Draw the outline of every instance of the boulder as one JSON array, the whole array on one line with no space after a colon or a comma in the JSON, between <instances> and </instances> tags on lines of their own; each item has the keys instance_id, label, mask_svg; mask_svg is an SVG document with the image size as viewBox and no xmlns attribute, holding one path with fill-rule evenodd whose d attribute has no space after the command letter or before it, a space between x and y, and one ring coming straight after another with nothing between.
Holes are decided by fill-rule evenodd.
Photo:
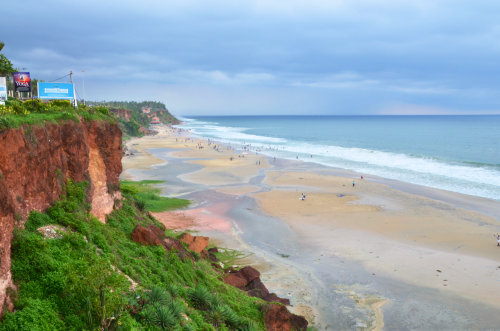
<instances>
[{"instance_id":1,"label":"boulder","mask_svg":"<svg viewBox=\"0 0 500 331\"><path fill-rule=\"evenodd\" d=\"M145 245L162 245L162 243L159 238L157 234L155 229L147 228L146 228L139 225L131 232L131 237L134 242L139 243ZM158 231L161 231L157 227Z\"/></svg>"},{"instance_id":2,"label":"boulder","mask_svg":"<svg viewBox=\"0 0 500 331\"><path fill-rule=\"evenodd\" d=\"M165 248L170 251L173 249L175 249L178 251L185 250L185 249L181 242L178 240L172 237L165 237L167 238L163 239L162 243Z\"/></svg>"},{"instance_id":3,"label":"boulder","mask_svg":"<svg viewBox=\"0 0 500 331\"><path fill-rule=\"evenodd\" d=\"M179 239L183 242L189 245L194 241L194 237L190 234L188 233L184 233Z\"/></svg>"},{"instance_id":4,"label":"boulder","mask_svg":"<svg viewBox=\"0 0 500 331\"><path fill-rule=\"evenodd\" d=\"M294 328L294 330L301 330L305 331L307 330L308 322L304 317L299 315L291 314L292 315L290 319L290 321Z\"/></svg>"},{"instance_id":5,"label":"boulder","mask_svg":"<svg viewBox=\"0 0 500 331\"><path fill-rule=\"evenodd\" d=\"M154 225L150 224L147 228L155 235L161 240L162 240L166 237L164 231L161 230L161 229Z\"/></svg>"},{"instance_id":6,"label":"boulder","mask_svg":"<svg viewBox=\"0 0 500 331\"><path fill-rule=\"evenodd\" d=\"M189 245L188 249L195 252L200 253L207 247L208 247L209 238L208 237L198 236L192 236L192 235L188 233L184 233L180 238L181 241Z\"/></svg>"},{"instance_id":7,"label":"boulder","mask_svg":"<svg viewBox=\"0 0 500 331\"><path fill-rule=\"evenodd\" d=\"M200 253L205 250L209 243L209 237L197 236L196 236L192 242L189 245L188 249L192 251ZM208 256L208 251L207 254Z\"/></svg>"},{"instance_id":8,"label":"boulder","mask_svg":"<svg viewBox=\"0 0 500 331\"><path fill-rule=\"evenodd\" d=\"M292 314L288 310L285 306L269 304L262 306L267 331L290 331L294 330L301 331L306 331L308 323L304 317Z\"/></svg>"},{"instance_id":9,"label":"boulder","mask_svg":"<svg viewBox=\"0 0 500 331\"><path fill-rule=\"evenodd\" d=\"M269 294L269 292L265 285L261 282L260 278L257 278L248 284L248 289L252 291L252 295L250 296L257 297L263 299L267 297Z\"/></svg>"},{"instance_id":10,"label":"boulder","mask_svg":"<svg viewBox=\"0 0 500 331\"><path fill-rule=\"evenodd\" d=\"M220 261L216 256L216 255L209 251L208 253L208 257L211 261L215 262L219 262Z\"/></svg>"},{"instance_id":11,"label":"boulder","mask_svg":"<svg viewBox=\"0 0 500 331\"><path fill-rule=\"evenodd\" d=\"M253 289L248 291L247 290L247 295L251 297L256 297L258 298L263 299L262 294L263 293L259 290L257 289Z\"/></svg>"},{"instance_id":12,"label":"boulder","mask_svg":"<svg viewBox=\"0 0 500 331\"><path fill-rule=\"evenodd\" d=\"M180 260L184 260L187 258L191 259L193 258L191 254L185 249L182 243L178 240L172 237L165 237L162 242L163 246L169 251L175 250L178 251L178 256L182 259Z\"/></svg>"},{"instance_id":13,"label":"boulder","mask_svg":"<svg viewBox=\"0 0 500 331\"><path fill-rule=\"evenodd\" d=\"M245 286L254 280L260 277L260 272L254 268L249 266L248 266L239 270L235 275L245 280L246 282Z\"/></svg>"},{"instance_id":14,"label":"boulder","mask_svg":"<svg viewBox=\"0 0 500 331\"><path fill-rule=\"evenodd\" d=\"M242 278L237 277L233 274L230 274L226 276L223 279L226 284L236 287L240 288L244 288L246 284L245 280L241 279Z\"/></svg>"},{"instance_id":15,"label":"boulder","mask_svg":"<svg viewBox=\"0 0 500 331\"><path fill-rule=\"evenodd\" d=\"M217 253L219 252L217 248L218 247L215 247L208 249L208 252L211 253Z\"/></svg>"}]
</instances>

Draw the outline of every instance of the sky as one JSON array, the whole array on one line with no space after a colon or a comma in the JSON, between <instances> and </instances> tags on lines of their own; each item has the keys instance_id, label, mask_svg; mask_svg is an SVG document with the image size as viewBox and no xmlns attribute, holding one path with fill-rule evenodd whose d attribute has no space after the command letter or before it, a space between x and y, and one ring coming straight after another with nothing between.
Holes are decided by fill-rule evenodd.
<instances>
[{"instance_id":1,"label":"sky","mask_svg":"<svg viewBox=\"0 0 500 331\"><path fill-rule=\"evenodd\" d=\"M72 72L78 95L83 99L85 82L85 99L92 100L162 101L173 114L181 116L198 115L300 115L317 114L346 115L445 114L500 114L500 1L494 0L344 0L272 0L258 1L242 0L122 1L98 0L73 1L47 0L3 1L0 25L0 38L6 45L2 52L19 68L27 68L32 77L50 81Z\"/></svg>"}]
</instances>

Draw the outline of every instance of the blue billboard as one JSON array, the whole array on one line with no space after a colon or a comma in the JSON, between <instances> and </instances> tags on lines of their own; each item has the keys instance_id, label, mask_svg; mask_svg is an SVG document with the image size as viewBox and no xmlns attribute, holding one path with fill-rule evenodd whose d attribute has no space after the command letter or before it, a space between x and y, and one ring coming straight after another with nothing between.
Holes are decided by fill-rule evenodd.
<instances>
[{"instance_id":1,"label":"blue billboard","mask_svg":"<svg viewBox=\"0 0 500 331\"><path fill-rule=\"evenodd\" d=\"M74 91L74 87L72 83L54 83L38 82L38 97L41 99L68 99L72 100L75 99Z\"/></svg>"}]
</instances>

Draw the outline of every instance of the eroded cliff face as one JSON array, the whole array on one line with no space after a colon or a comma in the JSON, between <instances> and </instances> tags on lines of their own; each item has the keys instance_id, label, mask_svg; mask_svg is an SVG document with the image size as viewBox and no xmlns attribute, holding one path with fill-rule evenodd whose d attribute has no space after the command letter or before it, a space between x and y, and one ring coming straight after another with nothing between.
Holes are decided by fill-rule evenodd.
<instances>
[{"instance_id":1,"label":"eroded cliff face","mask_svg":"<svg viewBox=\"0 0 500 331\"><path fill-rule=\"evenodd\" d=\"M130 122L131 115L131 111L126 109L115 109L111 108L113 109L109 109L111 113L115 114L115 116L124 120L128 122L129 120Z\"/></svg>"},{"instance_id":2,"label":"eroded cliff face","mask_svg":"<svg viewBox=\"0 0 500 331\"><path fill-rule=\"evenodd\" d=\"M31 210L43 211L55 202L63 192L65 179L69 178L76 181L89 181L88 195L92 209L91 213L104 223L105 215L113 210L115 200L121 198L119 187L119 176L122 170L121 160L122 154L122 132L116 123L102 122L85 122L80 123L70 122L59 124L49 124L42 126L27 126L23 128L6 130L0 133L0 313L4 308L11 309L8 287L13 287L12 281L10 252L12 233L15 226L23 226Z\"/></svg>"}]
</instances>

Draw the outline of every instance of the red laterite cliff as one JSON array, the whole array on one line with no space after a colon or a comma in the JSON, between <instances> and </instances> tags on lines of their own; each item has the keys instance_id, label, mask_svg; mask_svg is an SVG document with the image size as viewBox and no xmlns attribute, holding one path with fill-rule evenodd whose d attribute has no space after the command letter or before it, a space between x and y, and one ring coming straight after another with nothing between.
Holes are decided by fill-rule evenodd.
<instances>
[{"instance_id":1,"label":"red laterite cliff","mask_svg":"<svg viewBox=\"0 0 500 331\"><path fill-rule=\"evenodd\" d=\"M12 233L15 226L23 226L31 210L42 211L54 203L63 192L65 177L77 181L89 181L88 192L89 202L92 207L92 212L99 220L104 221L106 215L113 210L115 199L120 199L119 176L122 170L121 160L122 154L122 132L116 123L94 121L86 122L82 120L81 124L70 121L59 124L46 124L42 126L28 126L17 129L8 129L0 132L0 313L5 308L11 308L8 288L13 286L12 282L10 253Z\"/></svg>"}]
</instances>

